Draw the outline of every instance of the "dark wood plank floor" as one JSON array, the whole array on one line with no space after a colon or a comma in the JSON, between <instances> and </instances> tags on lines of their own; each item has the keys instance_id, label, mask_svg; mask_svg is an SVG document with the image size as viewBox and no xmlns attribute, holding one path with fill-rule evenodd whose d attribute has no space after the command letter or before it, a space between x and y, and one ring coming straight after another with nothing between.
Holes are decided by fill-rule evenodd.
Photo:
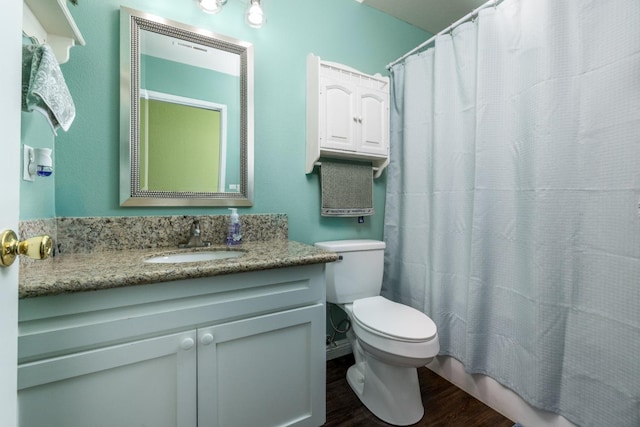
<instances>
[{"instance_id":1,"label":"dark wood plank floor","mask_svg":"<svg viewBox=\"0 0 640 427\"><path fill-rule=\"evenodd\" d=\"M414 426L421 427L512 427L514 423L431 371L424 367L418 369L421 392L425 409L425 414L422 420ZM349 386L346 380L346 370L354 363L352 354L327 361L327 421L325 426L363 427L384 426L389 426L370 413L359 400Z\"/></svg>"}]
</instances>

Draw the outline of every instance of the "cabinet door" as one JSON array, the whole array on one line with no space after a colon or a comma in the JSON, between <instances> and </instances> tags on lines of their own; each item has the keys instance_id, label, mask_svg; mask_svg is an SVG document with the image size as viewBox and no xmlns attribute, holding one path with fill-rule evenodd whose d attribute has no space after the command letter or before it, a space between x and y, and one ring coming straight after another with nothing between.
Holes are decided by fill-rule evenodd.
<instances>
[{"instance_id":1,"label":"cabinet door","mask_svg":"<svg viewBox=\"0 0 640 427\"><path fill-rule=\"evenodd\" d=\"M112 427L117 426L196 427L196 361L195 330L44 360L20 365L18 371L18 387L19 427Z\"/></svg>"},{"instance_id":2,"label":"cabinet door","mask_svg":"<svg viewBox=\"0 0 640 427\"><path fill-rule=\"evenodd\" d=\"M325 420L325 310L322 304L266 315L198 330L198 420L200 426L214 427L275 426L321 426Z\"/></svg>"},{"instance_id":3,"label":"cabinet door","mask_svg":"<svg viewBox=\"0 0 640 427\"><path fill-rule=\"evenodd\" d=\"M379 155L388 155L388 136L389 132L388 125L388 94L382 91L378 91L371 89L361 88L358 95L359 105L359 109L358 122L360 134L359 143L359 151L365 153Z\"/></svg>"},{"instance_id":4,"label":"cabinet door","mask_svg":"<svg viewBox=\"0 0 640 427\"><path fill-rule=\"evenodd\" d=\"M355 109L356 106L354 89L349 85L327 77L320 78L320 117L319 121L320 143L321 148L334 149L346 151L356 151L356 127L358 119Z\"/></svg>"}]
</instances>

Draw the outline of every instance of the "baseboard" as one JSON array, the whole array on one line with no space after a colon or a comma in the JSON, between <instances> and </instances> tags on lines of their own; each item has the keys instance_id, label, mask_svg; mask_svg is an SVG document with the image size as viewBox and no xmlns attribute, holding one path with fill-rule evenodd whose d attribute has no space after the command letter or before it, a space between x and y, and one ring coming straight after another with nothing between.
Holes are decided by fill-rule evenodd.
<instances>
[{"instance_id":1,"label":"baseboard","mask_svg":"<svg viewBox=\"0 0 640 427\"><path fill-rule=\"evenodd\" d=\"M326 360L330 360L352 353L351 346L347 339L341 339L343 340L338 340L326 346Z\"/></svg>"}]
</instances>

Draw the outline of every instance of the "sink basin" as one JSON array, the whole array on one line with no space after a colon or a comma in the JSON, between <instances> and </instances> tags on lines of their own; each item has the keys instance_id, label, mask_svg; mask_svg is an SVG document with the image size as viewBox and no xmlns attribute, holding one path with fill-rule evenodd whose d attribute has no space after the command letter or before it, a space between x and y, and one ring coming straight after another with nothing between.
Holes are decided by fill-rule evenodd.
<instances>
[{"instance_id":1,"label":"sink basin","mask_svg":"<svg viewBox=\"0 0 640 427\"><path fill-rule=\"evenodd\" d=\"M235 258L245 254L240 251L214 250L212 251L203 251L162 255L146 259L145 262L150 263L178 263L197 262Z\"/></svg>"}]
</instances>

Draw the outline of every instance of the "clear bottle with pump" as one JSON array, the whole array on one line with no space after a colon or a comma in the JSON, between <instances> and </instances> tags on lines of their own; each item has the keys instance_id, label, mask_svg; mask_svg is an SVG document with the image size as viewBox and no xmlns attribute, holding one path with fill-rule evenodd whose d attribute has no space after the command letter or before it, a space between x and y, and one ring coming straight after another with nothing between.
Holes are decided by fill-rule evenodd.
<instances>
[{"instance_id":1,"label":"clear bottle with pump","mask_svg":"<svg viewBox=\"0 0 640 427\"><path fill-rule=\"evenodd\" d=\"M226 242L227 246L234 246L242 244L242 236L241 225L237 211L237 208L229 208L231 211L230 220Z\"/></svg>"}]
</instances>

